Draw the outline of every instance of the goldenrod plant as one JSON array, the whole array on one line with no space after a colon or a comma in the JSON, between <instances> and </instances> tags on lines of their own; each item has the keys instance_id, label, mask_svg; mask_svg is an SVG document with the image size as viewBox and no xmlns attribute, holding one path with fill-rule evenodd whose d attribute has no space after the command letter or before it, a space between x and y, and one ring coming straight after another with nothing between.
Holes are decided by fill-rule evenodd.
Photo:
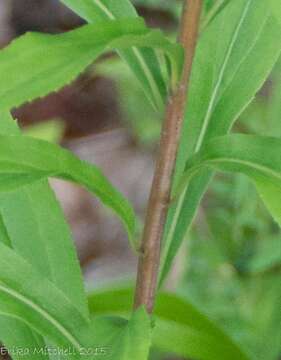
<instances>
[{"instance_id":1,"label":"goldenrod plant","mask_svg":"<svg viewBox=\"0 0 281 360\"><path fill-rule=\"evenodd\" d=\"M60 0L63 4L87 21L86 25L62 34L26 33L0 51L0 326L0 340L9 351L12 359L95 359L99 357L110 360L146 360L154 348L188 358L204 360L249 360L257 357L223 330L183 297L161 290L180 247L185 240L201 200L216 172L242 173L249 177L275 220L281 226L281 138L263 135L232 133L233 125L254 98L265 82L279 58L281 47L281 0L183 0L177 41L158 30L148 27L129 0ZM145 104L158 119L163 119L158 153L142 239L136 239L136 216L130 203L106 178L98 167L80 160L69 151L46 141L24 136L9 112L16 107L58 90L72 81L103 54L112 51L116 52L135 78L147 99ZM81 185L118 216L126 229L132 249L138 254L139 261L135 287L106 287L87 296L69 228L56 198L48 183L48 178L58 178Z\"/></svg>"}]
</instances>

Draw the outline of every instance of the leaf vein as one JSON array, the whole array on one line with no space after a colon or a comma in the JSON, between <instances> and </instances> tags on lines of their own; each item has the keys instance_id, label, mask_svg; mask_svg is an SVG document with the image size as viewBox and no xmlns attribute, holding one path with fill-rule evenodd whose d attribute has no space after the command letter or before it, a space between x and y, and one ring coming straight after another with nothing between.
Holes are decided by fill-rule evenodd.
<instances>
[{"instance_id":1,"label":"leaf vein","mask_svg":"<svg viewBox=\"0 0 281 360\"><path fill-rule=\"evenodd\" d=\"M229 60L234 46L239 34L242 25L246 17L251 4L253 0L249 0L245 8L244 9L241 17L234 32L225 56L219 75L208 106L206 114L204 118L200 133L195 146L195 152L198 152L203 142L208 126L212 113L218 92Z\"/></svg>"},{"instance_id":2,"label":"leaf vein","mask_svg":"<svg viewBox=\"0 0 281 360\"><path fill-rule=\"evenodd\" d=\"M57 329L63 336L65 338L73 345L73 347L80 351L82 347L75 337L51 315L45 310L43 309L32 301L26 298L26 297L14 290L1 284L0 285L0 291L1 291L11 296L32 309L43 317Z\"/></svg>"}]
</instances>

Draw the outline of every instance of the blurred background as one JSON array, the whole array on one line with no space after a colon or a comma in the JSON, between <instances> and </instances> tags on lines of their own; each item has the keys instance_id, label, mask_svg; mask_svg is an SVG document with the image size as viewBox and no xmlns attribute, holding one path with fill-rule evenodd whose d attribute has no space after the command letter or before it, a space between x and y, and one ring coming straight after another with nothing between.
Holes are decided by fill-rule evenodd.
<instances>
[{"instance_id":1,"label":"blurred background","mask_svg":"<svg viewBox=\"0 0 281 360\"><path fill-rule=\"evenodd\" d=\"M241 175L219 175L214 178L208 192L204 198L191 231L177 259L166 287L180 293L218 323L230 334L254 353L264 353L264 360L281 360L280 328L281 298L281 231L270 217L247 178ZM141 222L143 218L152 177L154 160L161 124L161 116L153 111L129 70L117 57L110 55L101 59L78 78L75 82L58 92L14 110L13 114L28 135L58 142L75 152L79 157L99 165L110 179L133 203ZM136 260L128 246L126 236L117 220L83 190L71 184L59 181L51 181L62 205L73 232L81 264L89 288L117 280L130 278L135 274ZM55 33L67 31L81 25L83 21L56 0L6 0L0 2L0 47L5 46L14 38L28 31ZM253 102L241 116L234 131L281 136L281 61L280 60L268 80ZM150 26L159 27L173 36L177 26L181 1L159 0L135 0L139 14L144 16ZM156 352L151 355L153 360L171 360L176 358ZM207 0L207 6L215 0Z\"/></svg>"}]
</instances>

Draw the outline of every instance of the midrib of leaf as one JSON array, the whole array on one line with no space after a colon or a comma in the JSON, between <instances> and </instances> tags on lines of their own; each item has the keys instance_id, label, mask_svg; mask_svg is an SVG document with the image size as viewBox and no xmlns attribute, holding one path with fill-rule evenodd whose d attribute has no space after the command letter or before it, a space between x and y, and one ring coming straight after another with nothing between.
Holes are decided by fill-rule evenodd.
<instances>
[{"instance_id":1,"label":"midrib of leaf","mask_svg":"<svg viewBox=\"0 0 281 360\"><path fill-rule=\"evenodd\" d=\"M220 86L222 82L224 74L234 46L239 35L240 30L246 17L251 4L253 0L249 0L246 5L244 9L240 19L234 32L228 48L220 71L218 77L217 81L210 99L206 114L204 118L200 133L197 140L195 147L195 152L198 152L203 142L208 126L212 113L216 100Z\"/></svg>"},{"instance_id":2,"label":"midrib of leaf","mask_svg":"<svg viewBox=\"0 0 281 360\"><path fill-rule=\"evenodd\" d=\"M115 18L115 17L109 9L102 3L101 2L100 0L93 0L94 3L107 15L110 19L114 20Z\"/></svg>"},{"instance_id":3,"label":"midrib of leaf","mask_svg":"<svg viewBox=\"0 0 281 360\"><path fill-rule=\"evenodd\" d=\"M146 76L148 81L155 100L159 109L161 108L163 103L161 95L155 82L150 70L147 65L141 53L138 49L138 48L134 46L133 45L132 50L138 61L143 71ZM112 12L99 0L93 0L94 3L112 20L116 20L116 18Z\"/></svg>"},{"instance_id":4,"label":"midrib of leaf","mask_svg":"<svg viewBox=\"0 0 281 360\"><path fill-rule=\"evenodd\" d=\"M0 213L0 221L2 229L2 236L5 236L1 240L4 244L11 248L12 248L12 241L9 235L9 233L5 223L4 218L1 212ZM9 134L14 135L19 133L19 130L16 124L16 121L14 124L12 118L9 118L8 116L8 120L5 116L5 118L4 125L6 122L8 126L9 124L8 133ZM1 118L2 124L1 128L2 126L3 128L3 121L4 119ZM22 321L22 319L18 318L16 318L17 320ZM34 339L36 337L35 333L34 335ZM1 136L2 134L2 128L1 129ZM30 331L33 333L33 332L31 329ZM10 323L9 321L9 325L10 327ZM26 324L25 326L28 328ZM5 135L5 130L4 133Z\"/></svg>"},{"instance_id":5,"label":"midrib of leaf","mask_svg":"<svg viewBox=\"0 0 281 360\"><path fill-rule=\"evenodd\" d=\"M268 174L270 177L275 178L279 180L281 180L281 174L263 165L258 165L260 164L255 163L245 160L236 159L232 158L227 158L219 157L221 158L216 158L211 160L207 160L202 163L207 164L209 164L222 162L225 163L233 163L245 165L256 170L260 171L260 172Z\"/></svg>"},{"instance_id":6,"label":"midrib of leaf","mask_svg":"<svg viewBox=\"0 0 281 360\"><path fill-rule=\"evenodd\" d=\"M4 240L4 244L12 248L12 242L9 236L8 231L4 222L4 219L1 213L0 214L0 220L2 224L2 230L5 231L7 240L7 244ZM11 314L6 314L0 310L0 314L8 315L7 318L12 317ZM21 322L22 322L22 318L21 318L18 316L13 317ZM28 328L28 326L29 325L25 324L24 325ZM30 327L30 330L33 334L33 331ZM34 337L36 337L36 333L34 333ZM0 284L0 288L1 290L1 286L4 287ZM49 268L49 263L47 265ZM70 298L69 301L71 301ZM40 335L38 334L37 334L38 336Z\"/></svg>"},{"instance_id":7,"label":"midrib of leaf","mask_svg":"<svg viewBox=\"0 0 281 360\"><path fill-rule=\"evenodd\" d=\"M201 32L205 30L207 27L214 19L223 8L223 7L227 5L227 3L231 0L218 0L212 7L206 15L206 17L201 26Z\"/></svg>"},{"instance_id":8,"label":"midrib of leaf","mask_svg":"<svg viewBox=\"0 0 281 360\"><path fill-rule=\"evenodd\" d=\"M232 82L239 70L243 64L247 59L248 56L254 48L258 41L260 36L266 25L269 17L269 13L265 18L265 19L261 26L259 31L258 31L256 36L252 44L242 57L237 66L235 71L231 77L229 81L225 87L223 91L220 95L214 107L218 106L217 105L223 97L224 95L231 86L232 84Z\"/></svg>"},{"instance_id":9,"label":"midrib of leaf","mask_svg":"<svg viewBox=\"0 0 281 360\"><path fill-rule=\"evenodd\" d=\"M162 76L165 81L165 87L168 94L169 92L169 84L168 80L170 76L168 72L168 70L166 66L161 66L162 62L164 65L166 61L165 56L159 49L155 49L154 51L157 58L157 60L160 65L160 71ZM170 82L172 87L176 82L176 80L174 80L174 74L172 70L171 73L171 78Z\"/></svg>"},{"instance_id":10,"label":"midrib of leaf","mask_svg":"<svg viewBox=\"0 0 281 360\"><path fill-rule=\"evenodd\" d=\"M135 47L132 47L132 50L139 62L147 78L150 85L151 90L154 96L156 102L159 109L161 108L163 103L160 92L159 93L158 88L144 59L142 55L139 50ZM158 59L157 55L156 58Z\"/></svg>"},{"instance_id":11,"label":"midrib of leaf","mask_svg":"<svg viewBox=\"0 0 281 360\"><path fill-rule=\"evenodd\" d=\"M44 318L58 330L65 339L67 339L70 344L79 351L81 350L82 346L78 341L65 327L61 325L59 321L57 320L46 311L30 300L21 294L14 290L7 287L2 284L0 284L0 290L9 295L30 308L34 311L41 315Z\"/></svg>"}]
</instances>

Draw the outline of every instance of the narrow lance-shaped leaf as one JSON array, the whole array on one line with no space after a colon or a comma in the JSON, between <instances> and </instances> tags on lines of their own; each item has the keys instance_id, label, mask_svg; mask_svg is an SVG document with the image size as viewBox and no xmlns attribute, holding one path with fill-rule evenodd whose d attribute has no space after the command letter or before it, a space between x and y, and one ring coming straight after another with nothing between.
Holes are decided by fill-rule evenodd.
<instances>
[{"instance_id":1,"label":"narrow lance-shaped leaf","mask_svg":"<svg viewBox=\"0 0 281 360\"><path fill-rule=\"evenodd\" d=\"M98 57L104 52L119 48L127 48L133 45L149 47L155 47L168 54L174 69L176 68L180 71L182 59L182 51L179 46L170 42L162 35L160 31L150 30L145 26L141 18L119 21L105 21L95 25L86 25L75 30L62 34L54 35L35 33L29 33L17 39L0 52L0 70L1 74L0 95L0 109L8 110L25 102L57 90L70 82ZM22 56L18 57L19 52Z\"/></svg>"},{"instance_id":2,"label":"narrow lance-shaped leaf","mask_svg":"<svg viewBox=\"0 0 281 360\"><path fill-rule=\"evenodd\" d=\"M232 0L217 16L203 34L199 42L193 68L186 117L179 151L174 184L174 189L178 186L178 182L184 170L187 158L199 151L202 145L213 137L226 134L234 122L249 103L260 88L269 74L279 56L281 48L280 37L280 27L273 16L267 2L260 0ZM161 282L164 279L194 217L197 208L212 175L209 170L202 170L195 180L191 181L182 194L177 203L171 206L165 230L165 238L162 259L162 269Z\"/></svg>"},{"instance_id":3,"label":"narrow lance-shaped leaf","mask_svg":"<svg viewBox=\"0 0 281 360\"><path fill-rule=\"evenodd\" d=\"M18 190L6 192L0 194L0 210L5 228L6 232L9 236L10 242L12 247L38 270L41 274L46 276L58 286L81 312L87 318L88 312L82 276L73 241L69 228L64 218L62 210L57 201L53 191L49 186L47 180L43 180L20 188Z\"/></svg>"},{"instance_id":4,"label":"narrow lance-shaped leaf","mask_svg":"<svg viewBox=\"0 0 281 360\"><path fill-rule=\"evenodd\" d=\"M181 182L189 182L201 167L208 167L223 171L240 172L245 174L251 178L257 186L258 191L261 190L263 199L275 218L281 227L281 209L280 205L281 195L281 140L277 138L251 135L234 134L215 138L202 147L202 149L187 162L187 170Z\"/></svg>"},{"instance_id":5,"label":"narrow lance-shaped leaf","mask_svg":"<svg viewBox=\"0 0 281 360\"><path fill-rule=\"evenodd\" d=\"M32 331L28 326L19 320L4 316L0 316L0 339L5 345L14 360L22 359L22 355L21 351L29 351L33 349L42 348L45 346L44 339L40 336ZM12 118L9 113L0 113L0 130L1 134L19 134L19 130L17 127L16 123ZM4 220L4 215L0 212L0 242L2 242L9 247L13 247L14 243L12 241ZM32 359L48 359L47 354L38 354L34 355L30 352L29 357ZM16 236L21 238L21 243L24 249L29 246L24 240L23 234L22 232ZM79 297L80 293L76 287L75 281L73 285ZM38 259L42 265L41 257L43 253L41 253ZM11 218L15 218L15 213L11 214ZM1 199L0 201L0 205L2 205ZM26 213L26 208L24 205L25 211ZM31 249L29 248L29 254ZM73 271L75 271L74 267Z\"/></svg>"},{"instance_id":6,"label":"narrow lance-shaped leaf","mask_svg":"<svg viewBox=\"0 0 281 360\"><path fill-rule=\"evenodd\" d=\"M199 312L196 308L185 299L176 295L167 293L160 293L157 300L154 312L155 322L155 326L153 330L152 345L161 350L172 352L180 356L204 360L222 359L226 358L230 360L246 360L250 358L240 349L238 345L214 324L203 314ZM129 313L132 306L133 293L133 289L121 286L112 288L96 290L89 297L89 305L91 314L96 315L121 314L125 314Z\"/></svg>"},{"instance_id":7,"label":"narrow lance-shaped leaf","mask_svg":"<svg viewBox=\"0 0 281 360\"><path fill-rule=\"evenodd\" d=\"M160 63L157 51L150 49L144 49L133 45L131 49L121 50L119 52L120 56L124 59L139 81L147 97L154 107L161 109L165 100L167 93L167 81L161 70L161 66L166 66ZM132 18L137 17L137 13L131 2L128 0L82 0L78 1L74 0L60 0L79 15L90 23L94 23L108 19L115 20L113 19Z\"/></svg>"},{"instance_id":8,"label":"narrow lance-shaped leaf","mask_svg":"<svg viewBox=\"0 0 281 360\"><path fill-rule=\"evenodd\" d=\"M69 359L79 359L81 347L88 345L81 339L81 334L89 325L79 312L61 291L55 287L52 283L42 276L29 264L12 250L0 243L1 262L0 263L0 314L19 319L43 336L47 338L59 347L74 349L73 357L69 353Z\"/></svg>"},{"instance_id":9,"label":"narrow lance-shaped leaf","mask_svg":"<svg viewBox=\"0 0 281 360\"><path fill-rule=\"evenodd\" d=\"M0 168L1 178L6 180L0 182L0 191L12 190L24 185L50 177L56 177L67 180L73 181L79 184L83 185L100 199L102 203L111 208L120 218L123 222L130 236L133 237L134 233L135 219L133 210L125 198L114 188L97 167L96 167L78 159L70 152L59 147L59 146L40 140L29 138L22 136L0 136Z\"/></svg>"},{"instance_id":10,"label":"narrow lance-shaped leaf","mask_svg":"<svg viewBox=\"0 0 281 360\"><path fill-rule=\"evenodd\" d=\"M0 209L2 228L2 234L4 235L5 243L13 248L27 260L57 285L66 295L86 318L88 317L88 310L81 272L70 231L64 219L63 213L55 197L53 192L49 186L48 181L44 180L34 184L28 185L18 191L13 191L0 194ZM9 113L5 112L0 114L0 133L6 135L20 135L19 129ZM46 214L48 214L48 222L46 222Z\"/></svg>"}]
</instances>

